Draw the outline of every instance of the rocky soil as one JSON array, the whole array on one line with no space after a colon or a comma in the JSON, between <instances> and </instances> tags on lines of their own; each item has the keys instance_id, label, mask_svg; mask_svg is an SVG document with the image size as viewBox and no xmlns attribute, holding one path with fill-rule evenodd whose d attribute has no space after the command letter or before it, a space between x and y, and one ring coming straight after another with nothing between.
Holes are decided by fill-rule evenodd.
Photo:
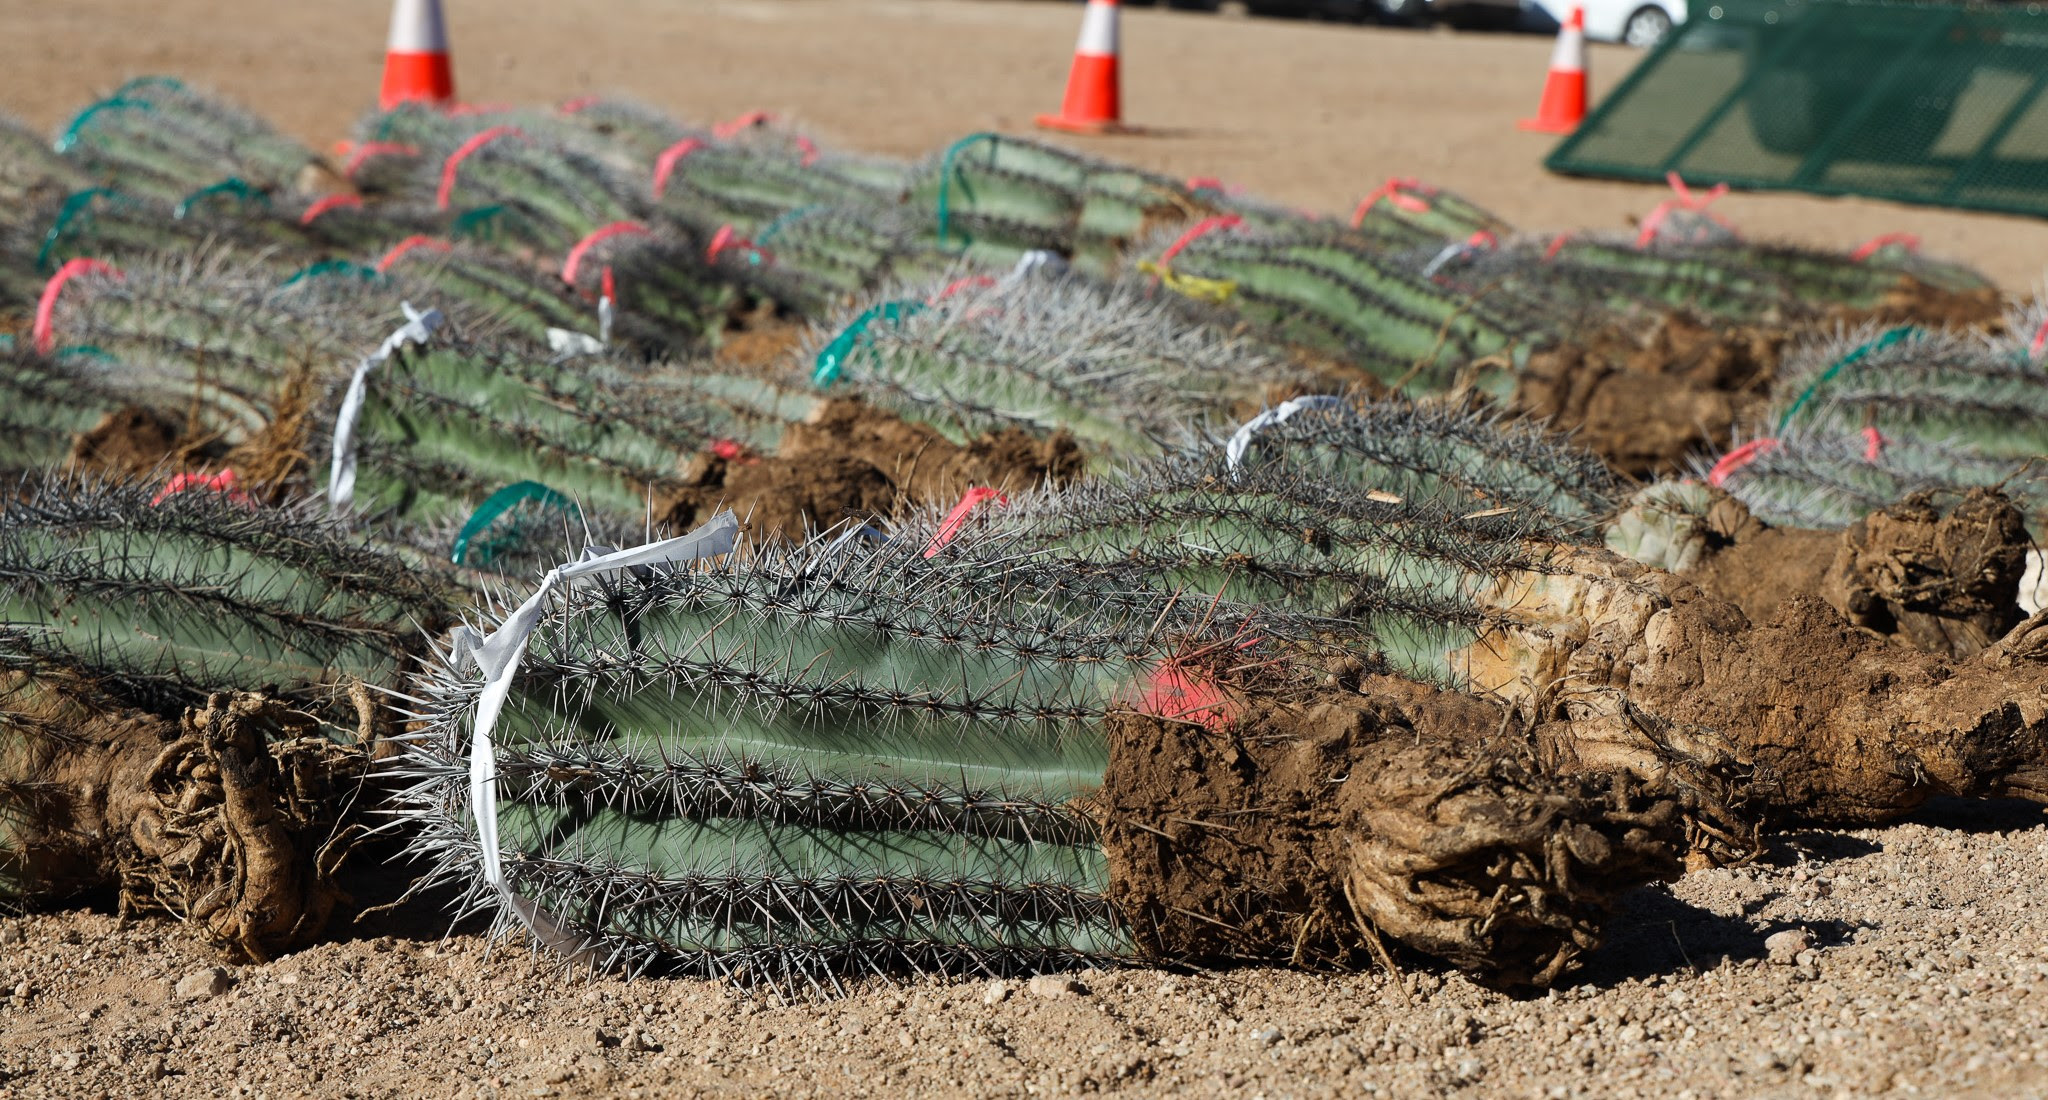
<instances>
[{"instance_id":1,"label":"rocky soil","mask_svg":"<svg viewBox=\"0 0 2048 1100\"><path fill-rule=\"evenodd\" d=\"M1009 983L922 981L862 986L843 999L776 1002L703 981L593 981L563 974L519 944L495 944L471 929L442 938L445 921L423 904L359 922L336 941L266 964L223 968L181 925L85 910L0 920L0 1097L185 1096L1028 1096L1094 1093L1246 1097L2048 1097L2048 897L2048 813L2030 804L1944 802L1890 829L1785 834L1757 865L1692 872L1676 884L1629 894L1609 940L1574 983L1538 998L1516 998L1410 964L1403 974L1316 975L1272 970L1190 973L1115 970Z\"/></svg>"}]
</instances>

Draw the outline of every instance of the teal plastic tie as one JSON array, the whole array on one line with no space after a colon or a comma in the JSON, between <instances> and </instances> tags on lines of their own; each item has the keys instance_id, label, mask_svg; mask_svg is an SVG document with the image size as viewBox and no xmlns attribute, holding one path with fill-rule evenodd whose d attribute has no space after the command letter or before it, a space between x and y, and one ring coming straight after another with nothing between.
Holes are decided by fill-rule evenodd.
<instances>
[{"instance_id":1,"label":"teal plastic tie","mask_svg":"<svg viewBox=\"0 0 2048 1100\"><path fill-rule=\"evenodd\" d=\"M119 197L112 188L96 187L74 193L66 198L47 233L35 259L35 269L39 271L48 270L51 255L62 236L76 217L85 211L94 198L105 196L111 198Z\"/></svg>"},{"instance_id":2,"label":"teal plastic tie","mask_svg":"<svg viewBox=\"0 0 2048 1100\"><path fill-rule=\"evenodd\" d=\"M1831 365L1803 390L1779 420L1775 434L1782 436L1795 415L1810 402L1819 388L1834 378L1842 371L1874 353L1888 348L1918 331L1915 326L1905 325L1889 330L1876 339L1858 346Z\"/></svg>"},{"instance_id":3,"label":"teal plastic tie","mask_svg":"<svg viewBox=\"0 0 2048 1100\"><path fill-rule=\"evenodd\" d=\"M817 355L812 381L819 388L829 387L841 376L844 366L871 324L880 319L894 325L906 317L924 310L924 303L914 300L900 300L880 304L863 311Z\"/></svg>"},{"instance_id":4,"label":"teal plastic tie","mask_svg":"<svg viewBox=\"0 0 2048 1100\"><path fill-rule=\"evenodd\" d=\"M506 210L503 204L495 204L471 209L458 216L452 225L449 235L456 239L474 239L487 242L496 236L497 220Z\"/></svg>"},{"instance_id":5,"label":"teal plastic tie","mask_svg":"<svg viewBox=\"0 0 2048 1100\"><path fill-rule=\"evenodd\" d=\"M52 354L55 358L78 357L93 358L106 363L119 363L118 357L96 345L81 344L59 348Z\"/></svg>"},{"instance_id":6,"label":"teal plastic tie","mask_svg":"<svg viewBox=\"0 0 2048 1100\"><path fill-rule=\"evenodd\" d=\"M945 250L950 224L950 187L954 173L954 163L961 152L973 144L984 141L992 143L991 159L995 151L993 147L1001 140L997 133L984 131L971 134L953 143L943 155L936 213L938 247ZM970 202L973 198L972 189L963 178L961 185L963 193ZM965 250L973 241L964 232L961 236L961 251Z\"/></svg>"},{"instance_id":7,"label":"teal plastic tie","mask_svg":"<svg viewBox=\"0 0 2048 1100\"><path fill-rule=\"evenodd\" d=\"M457 565L469 564L473 546L477 565L484 565L519 542L520 536L516 528L479 542L476 538L506 513L528 501L552 508L572 518L581 515L572 500L539 482L527 480L505 486L483 501L459 531L451 553L451 561Z\"/></svg>"},{"instance_id":8,"label":"teal plastic tie","mask_svg":"<svg viewBox=\"0 0 2048 1100\"><path fill-rule=\"evenodd\" d=\"M78 142L82 128L94 117L105 110L128 109L153 110L148 102L124 99L116 95L93 103L78 114L55 143L55 151L61 154L69 151Z\"/></svg>"},{"instance_id":9,"label":"teal plastic tie","mask_svg":"<svg viewBox=\"0 0 2048 1100\"><path fill-rule=\"evenodd\" d=\"M131 92L150 87L160 87L176 92L185 91L186 85L180 80L166 75L146 75L133 78L121 85L113 94L113 98L124 98Z\"/></svg>"},{"instance_id":10,"label":"teal plastic tie","mask_svg":"<svg viewBox=\"0 0 2048 1100\"><path fill-rule=\"evenodd\" d=\"M806 214L824 208L822 204L806 204L787 210L772 220L755 238L755 245L765 246L788 225Z\"/></svg>"},{"instance_id":11,"label":"teal plastic tie","mask_svg":"<svg viewBox=\"0 0 2048 1100\"><path fill-rule=\"evenodd\" d=\"M231 194L243 203L255 202L267 205L269 201L268 195L258 190L240 177L230 177L196 190L179 202L174 209L174 218L183 219L195 204L213 195Z\"/></svg>"},{"instance_id":12,"label":"teal plastic tie","mask_svg":"<svg viewBox=\"0 0 2048 1100\"><path fill-rule=\"evenodd\" d=\"M333 259L310 264L300 269L280 284L279 289L285 289L305 280L332 275L353 275L366 282L383 277L374 268L348 260Z\"/></svg>"}]
</instances>

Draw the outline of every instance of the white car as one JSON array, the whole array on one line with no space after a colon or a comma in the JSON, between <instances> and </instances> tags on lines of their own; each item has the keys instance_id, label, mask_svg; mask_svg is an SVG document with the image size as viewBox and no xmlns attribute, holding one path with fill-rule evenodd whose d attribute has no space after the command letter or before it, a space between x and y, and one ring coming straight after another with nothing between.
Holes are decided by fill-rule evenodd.
<instances>
[{"instance_id":1,"label":"white car","mask_svg":"<svg viewBox=\"0 0 2048 1100\"><path fill-rule=\"evenodd\" d=\"M1568 17L1572 6L1582 6L1585 10L1585 26L1587 38L1592 41L1617 42L1640 48L1649 48L1658 44L1676 26L1686 20L1686 0L1537 0L1553 21L1560 23Z\"/></svg>"}]
</instances>

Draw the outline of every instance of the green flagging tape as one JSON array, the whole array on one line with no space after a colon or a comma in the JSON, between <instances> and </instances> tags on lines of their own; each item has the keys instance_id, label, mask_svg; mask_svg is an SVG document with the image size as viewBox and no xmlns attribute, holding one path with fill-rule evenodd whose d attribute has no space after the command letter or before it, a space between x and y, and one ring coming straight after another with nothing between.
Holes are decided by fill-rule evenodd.
<instances>
[{"instance_id":1,"label":"green flagging tape","mask_svg":"<svg viewBox=\"0 0 2048 1100\"><path fill-rule=\"evenodd\" d=\"M67 152L78 142L82 128L94 117L104 110L132 108L143 110L153 110L152 106L146 102L124 99L117 95L92 103L76 116L55 144L55 151L61 154Z\"/></svg>"},{"instance_id":2,"label":"green flagging tape","mask_svg":"<svg viewBox=\"0 0 2048 1100\"><path fill-rule=\"evenodd\" d=\"M451 237L458 239L473 239L488 241L495 235L498 217L506 211L502 203L470 209L457 217L450 230Z\"/></svg>"},{"instance_id":3,"label":"green flagging tape","mask_svg":"<svg viewBox=\"0 0 2048 1100\"><path fill-rule=\"evenodd\" d=\"M465 523L458 534L451 553L451 561L457 565L467 565L475 538L502 516L523 503L532 501L574 518L581 514L572 500L539 482L528 480L506 485L486 499ZM520 542L520 534L516 527L493 538L474 543L476 565L483 565Z\"/></svg>"},{"instance_id":4,"label":"green flagging tape","mask_svg":"<svg viewBox=\"0 0 2048 1100\"><path fill-rule=\"evenodd\" d=\"M828 387L839 378L847 361L870 325L879 320L885 320L894 326L905 317L922 311L924 303L914 300L899 300L876 305L862 312L817 355L812 381L819 388Z\"/></svg>"},{"instance_id":5,"label":"green flagging tape","mask_svg":"<svg viewBox=\"0 0 2048 1100\"><path fill-rule=\"evenodd\" d=\"M278 289L285 289L305 280L330 275L354 275L364 281L376 280L382 277L374 268L348 260L334 259L314 263L300 269L280 284Z\"/></svg>"},{"instance_id":6,"label":"green flagging tape","mask_svg":"<svg viewBox=\"0 0 2048 1100\"><path fill-rule=\"evenodd\" d=\"M161 75L146 75L130 79L113 92L113 98L124 98L129 92L149 87L162 87L172 91L183 91L187 87L182 81L172 77Z\"/></svg>"},{"instance_id":7,"label":"green flagging tape","mask_svg":"<svg viewBox=\"0 0 2048 1100\"><path fill-rule=\"evenodd\" d=\"M1818 389L1845 369L1875 352L1884 350L1918 331L1915 326L1907 325L1891 329L1875 340L1858 346L1830 366L1810 383L1786 411L1778 422L1775 434L1782 436L1792 419L1813 397Z\"/></svg>"},{"instance_id":8,"label":"green flagging tape","mask_svg":"<svg viewBox=\"0 0 2048 1100\"><path fill-rule=\"evenodd\" d=\"M35 270L47 270L50 257L60 239L72 221L86 209L94 198L104 196L111 198L119 197L112 188L96 187L74 193L66 198L46 235L35 260Z\"/></svg>"},{"instance_id":9,"label":"green flagging tape","mask_svg":"<svg viewBox=\"0 0 2048 1100\"><path fill-rule=\"evenodd\" d=\"M269 201L268 195L258 190L240 177L229 177L220 181L195 190L179 202L174 209L174 218L183 219L194 205L210 196L220 194L231 194L243 203L256 202L267 205Z\"/></svg>"},{"instance_id":10,"label":"green flagging tape","mask_svg":"<svg viewBox=\"0 0 2048 1100\"><path fill-rule=\"evenodd\" d=\"M759 246L765 246L786 226L808 213L825 208L821 204L806 204L787 210L772 220L754 239L754 243Z\"/></svg>"},{"instance_id":11,"label":"green flagging tape","mask_svg":"<svg viewBox=\"0 0 2048 1100\"><path fill-rule=\"evenodd\" d=\"M943 250L946 246L950 222L950 189L956 157L967 147L984 140L992 144L991 158L1000 139L999 134L984 131L971 134L953 143L943 155L936 213L938 247ZM961 185L963 193L970 202L974 196L964 178ZM971 238L962 233L961 246L962 251L972 243Z\"/></svg>"}]
</instances>

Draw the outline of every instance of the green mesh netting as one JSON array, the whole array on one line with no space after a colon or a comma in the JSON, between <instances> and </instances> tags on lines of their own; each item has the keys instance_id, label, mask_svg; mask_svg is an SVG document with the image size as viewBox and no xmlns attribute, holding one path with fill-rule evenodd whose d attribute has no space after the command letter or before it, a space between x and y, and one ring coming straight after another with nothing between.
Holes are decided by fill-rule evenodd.
<instances>
[{"instance_id":1,"label":"green mesh netting","mask_svg":"<svg viewBox=\"0 0 2048 1100\"><path fill-rule=\"evenodd\" d=\"M2048 13L2027 7L1827 0L1695 0L1692 18L1639 66L1545 162L1553 172L1660 181L1673 171L1689 182L1841 194L2029 214L2048 214Z\"/></svg>"}]
</instances>

